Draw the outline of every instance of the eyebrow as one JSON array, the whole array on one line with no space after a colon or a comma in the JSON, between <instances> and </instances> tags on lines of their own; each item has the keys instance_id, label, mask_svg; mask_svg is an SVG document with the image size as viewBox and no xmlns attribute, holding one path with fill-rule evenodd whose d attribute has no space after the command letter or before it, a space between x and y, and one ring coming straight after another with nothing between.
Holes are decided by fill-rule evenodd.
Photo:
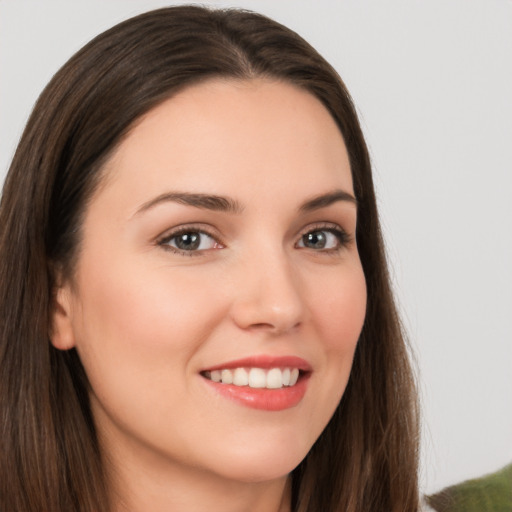
<instances>
[{"instance_id":1,"label":"eyebrow","mask_svg":"<svg viewBox=\"0 0 512 512\"><path fill-rule=\"evenodd\" d=\"M302 212L309 212L323 208L327 207L337 202L342 201L351 203L357 206L357 201L355 197L350 193L340 189L328 193L319 195L312 198L303 203L299 209Z\"/></svg>"},{"instance_id":2,"label":"eyebrow","mask_svg":"<svg viewBox=\"0 0 512 512\"><path fill-rule=\"evenodd\" d=\"M174 192L169 192L160 195L153 199L145 203L137 210L136 215L148 210L162 203L169 202L174 202L180 204L191 206L202 209L239 214L244 210L239 202L233 199L221 196L198 193Z\"/></svg>"},{"instance_id":3,"label":"eyebrow","mask_svg":"<svg viewBox=\"0 0 512 512\"><path fill-rule=\"evenodd\" d=\"M239 202L231 198L222 196L199 193L175 192L168 192L160 195L143 204L136 212L136 216L162 203L173 202L202 209L238 214L242 213L244 208ZM299 207L299 211L306 213L323 208L340 201L348 202L357 205L357 199L351 194L343 190L334 190L334 191L319 195L307 200Z\"/></svg>"}]
</instances>

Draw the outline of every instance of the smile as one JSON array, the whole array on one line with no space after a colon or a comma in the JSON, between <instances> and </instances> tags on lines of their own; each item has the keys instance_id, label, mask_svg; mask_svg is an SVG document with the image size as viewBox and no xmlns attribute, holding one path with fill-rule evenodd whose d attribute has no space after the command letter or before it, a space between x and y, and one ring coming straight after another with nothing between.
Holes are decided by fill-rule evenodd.
<instances>
[{"instance_id":1,"label":"smile","mask_svg":"<svg viewBox=\"0 0 512 512\"><path fill-rule=\"evenodd\" d=\"M273 356L259 355L222 363L199 372L203 381L211 391L239 404L250 408L269 411L281 411L295 407L302 401L307 390L313 368L308 362L301 358L294 356Z\"/></svg>"},{"instance_id":2,"label":"smile","mask_svg":"<svg viewBox=\"0 0 512 512\"><path fill-rule=\"evenodd\" d=\"M210 371L206 371L202 373L204 377L216 383L229 384L237 386L247 386L251 388L282 389L280 388L295 386L301 371L297 368L273 368L267 369L252 367L254 368L246 368L240 367L235 369L221 369Z\"/></svg>"}]
</instances>

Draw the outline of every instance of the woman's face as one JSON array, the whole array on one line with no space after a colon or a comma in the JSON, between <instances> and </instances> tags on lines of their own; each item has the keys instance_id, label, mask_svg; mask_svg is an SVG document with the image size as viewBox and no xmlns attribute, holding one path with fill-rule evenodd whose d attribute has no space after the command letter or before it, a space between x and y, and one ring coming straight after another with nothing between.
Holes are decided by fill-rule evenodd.
<instances>
[{"instance_id":1,"label":"woman's face","mask_svg":"<svg viewBox=\"0 0 512 512\"><path fill-rule=\"evenodd\" d=\"M64 283L57 295L52 341L58 349L76 347L90 382L91 406L101 441L114 460L143 467L198 471L249 483L284 477L303 459L330 419L346 387L357 342L365 316L366 286L355 240L356 210L348 156L341 134L327 110L309 93L284 83L261 80L236 82L216 80L190 87L145 115L135 126L106 165L104 181L90 201L83 221L83 237L73 282Z\"/></svg>"}]
</instances>

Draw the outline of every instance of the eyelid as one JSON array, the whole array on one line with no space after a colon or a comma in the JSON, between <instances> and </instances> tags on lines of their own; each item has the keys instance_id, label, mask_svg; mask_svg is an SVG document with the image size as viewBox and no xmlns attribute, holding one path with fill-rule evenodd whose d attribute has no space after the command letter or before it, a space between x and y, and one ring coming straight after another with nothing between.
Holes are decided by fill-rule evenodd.
<instances>
[{"instance_id":1,"label":"eyelid","mask_svg":"<svg viewBox=\"0 0 512 512\"><path fill-rule=\"evenodd\" d=\"M311 224L302 229L299 234L296 244L298 244L306 234L317 231L327 231L333 234L338 238L340 244L339 248L318 250L315 252L325 252L323 253L335 252L351 244L354 238L352 234L338 224L325 221L322 222Z\"/></svg>"},{"instance_id":2,"label":"eyelid","mask_svg":"<svg viewBox=\"0 0 512 512\"><path fill-rule=\"evenodd\" d=\"M209 226L204 224L185 224L166 230L163 234L158 236L155 240L155 244L163 249L179 255L195 256L199 256L211 250L217 250L226 246L222 241L221 238L216 230ZM192 232L202 234L211 238L222 247L214 249L191 250L187 251L169 245L168 242L179 235Z\"/></svg>"},{"instance_id":3,"label":"eyelid","mask_svg":"<svg viewBox=\"0 0 512 512\"><path fill-rule=\"evenodd\" d=\"M208 236L221 246L214 249L226 248L217 230L206 224L183 224L167 230L155 239L155 244L160 247L173 253L190 256L200 256L215 249L187 250L182 250L176 247L169 245L168 242L181 234L195 232ZM315 252L328 253L334 253L346 247L353 241L354 237L345 229L338 224L331 222L323 221L307 225L299 232L298 239L295 246L301 241L302 237L309 233L317 231L327 231L335 235L339 241L339 247L327 249L321 249L315 250ZM308 249L308 247L298 247L301 249Z\"/></svg>"}]
</instances>

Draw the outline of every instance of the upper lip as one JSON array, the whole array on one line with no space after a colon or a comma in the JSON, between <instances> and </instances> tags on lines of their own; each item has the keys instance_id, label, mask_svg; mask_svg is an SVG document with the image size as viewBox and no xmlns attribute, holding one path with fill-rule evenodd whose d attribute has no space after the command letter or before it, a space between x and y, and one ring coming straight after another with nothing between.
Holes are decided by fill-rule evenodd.
<instances>
[{"instance_id":1,"label":"upper lip","mask_svg":"<svg viewBox=\"0 0 512 512\"><path fill-rule=\"evenodd\" d=\"M234 369L243 367L269 369L274 368L296 368L305 372L313 371L311 365L304 359L297 356L282 356L260 355L255 355L248 357L229 361L206 368L202 371L210 371L226 369Z\"/></svg>"}]
</instances>

